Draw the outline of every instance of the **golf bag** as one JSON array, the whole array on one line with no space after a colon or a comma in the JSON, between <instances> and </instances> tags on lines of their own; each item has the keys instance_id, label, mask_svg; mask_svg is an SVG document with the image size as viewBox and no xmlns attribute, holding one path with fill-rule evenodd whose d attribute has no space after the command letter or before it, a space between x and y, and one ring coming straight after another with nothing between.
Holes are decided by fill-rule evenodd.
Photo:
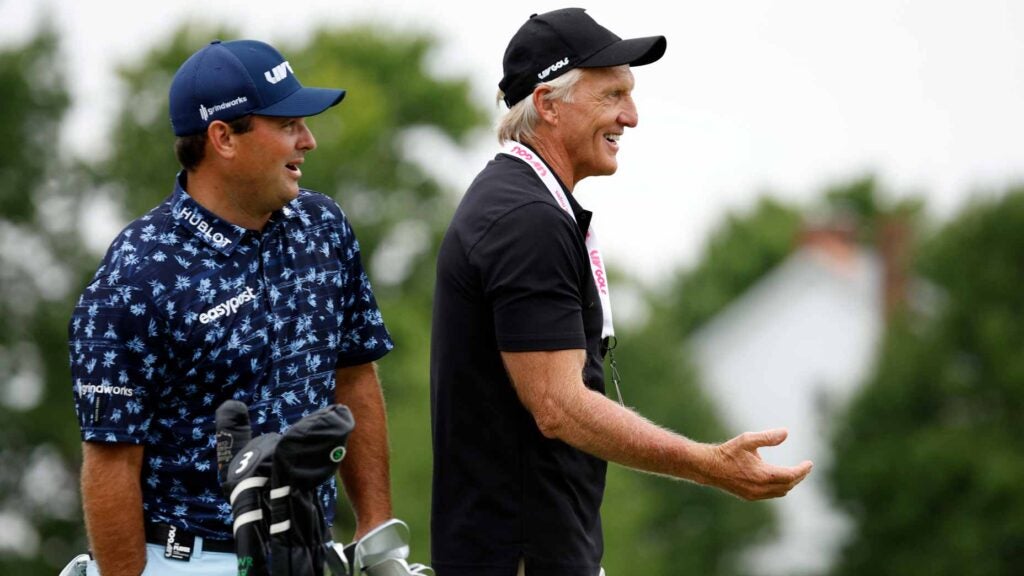
<instances>
[{"instance_id":1,"label":"golf bag","mask_svg":"<svg viewBox=\"0 0 1024 576\"><path fill-rule=\"evenodd\" d=\"M283 434L268 433L249 440L248 408L243 403L229 399L218 408L216 417L218 473L232 509L234 520L233 528L240 576L323 576L329 553L331 570L338 576L348 576L346 559L330 546L331 539L316 489L333 475L345 453L345 444L354 424L349 410L343 405L328 406L302 418Z\"/></svg>"},{"instance_id":2,"label":"golf bag","mask_svg":"<svg viewBox=\"0 0 1024 576\"><path fill-rule=\"evenodd\" d=\"M216 412L217 431L216 436L218 475L222 488L230 503L234 520L233 529L239 574L247 576L269 576L270 536L265 523L271 516L267 487L272 473L273 455L281 435L274 433L264 434L251 441L248 411L246 405L240 401L229 400L221 405Z\"/></svg>"},{"instance_id":3,"label":"golf bag","mask_svg":"<svg viewBox=\"0 0 1024 576\"><path fill-rule=\"evenodd\" d=\"M229 399L216 411L218 475L232 508L239 576L323 576L325 564L335 576L419 576L434 573L428 566L407 563L409 532L403 521L394 518L377 527L358 541L346 547L333 543L316 489L333 475L345 454L347 437L355 425L347 407L335 405L319 410L301 419L283 434L271 433L252 438L247 406L243 403Z\"/></svg>"}]
</instances>

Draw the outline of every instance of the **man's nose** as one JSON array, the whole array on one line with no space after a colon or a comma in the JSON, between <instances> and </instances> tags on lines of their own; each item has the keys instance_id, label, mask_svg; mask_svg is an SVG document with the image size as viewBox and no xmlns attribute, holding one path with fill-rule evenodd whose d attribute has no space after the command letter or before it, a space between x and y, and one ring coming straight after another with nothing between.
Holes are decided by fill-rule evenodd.
<instances>
[{"instance_id":1,"label":"man's nose","mask_svg":"<svg viewBox=\"0 0 1024 576\"><path fill-rule=\"evenodd\" d=\"M638 122L638 112L634 101L633 101L631 97L626 99L624 106L619 116L619 123L627 127L633 128L637 126Z\"/></svg>"},{"instance_id":2,"label":"man's nose","mask_svg":"<svg viewBox=\"0 0 1024 576\"><path fill-rule=\"evenodd\" d=\"M297 145L299 149L310 151L316 148L317 144L314 136L312 132L306 124L304 120L300 120L301 134Z\"/></svg>"}]
</instances>

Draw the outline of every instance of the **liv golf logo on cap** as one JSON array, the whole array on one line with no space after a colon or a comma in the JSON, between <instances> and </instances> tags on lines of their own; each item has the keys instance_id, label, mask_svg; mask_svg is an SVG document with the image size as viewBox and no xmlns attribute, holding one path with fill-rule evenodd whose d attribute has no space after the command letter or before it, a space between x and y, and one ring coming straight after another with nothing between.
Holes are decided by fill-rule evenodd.
<instances>
[{"instance_id":1,"label":"liv golf logo on cap","mask_svg":"<svg viewBox=\"0 0 1024 576\"><path fill-rule=\"evenodd\" d=\"M285 61L272 69L264 72L264 76L267 81L272 84L276 84L284 79L288 76L289 72L294 73L288 61Z\"/></svg>"}]
</instances>

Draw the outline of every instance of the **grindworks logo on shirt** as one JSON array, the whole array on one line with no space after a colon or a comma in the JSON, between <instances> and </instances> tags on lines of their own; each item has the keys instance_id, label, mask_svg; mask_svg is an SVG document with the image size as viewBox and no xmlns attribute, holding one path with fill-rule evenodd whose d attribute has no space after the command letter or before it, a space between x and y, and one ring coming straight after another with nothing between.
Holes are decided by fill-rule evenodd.
<instances>
[{"instance_id":1,"label":"grindworks logo on shirt","mask_svg":"<svg viewBox=\"0 0 1024 576\"><path fill-rule=\"evenodd\" d=\"M84 396L88 394L97 394L123 396L128 397L132 397L134 393L134 389L126 386L114 386L106 382L99 384L84 384L78 379L78 385L79 395Z\"/></svg>"},{"instance_id":2,"label":"grindworks logo on shirt","mask_svg":"<svg viewBox=\"0 0 1024 576\"><path fill-rule=\"evenodd\" d=\"M255 300L256 296L251 287L247 287L244 291L233 297L218 304L212 308L200 314L199 319L200 323L205 325L222 317L234 314L238 309L242 305Z\"/></svg>"}]
</instances>

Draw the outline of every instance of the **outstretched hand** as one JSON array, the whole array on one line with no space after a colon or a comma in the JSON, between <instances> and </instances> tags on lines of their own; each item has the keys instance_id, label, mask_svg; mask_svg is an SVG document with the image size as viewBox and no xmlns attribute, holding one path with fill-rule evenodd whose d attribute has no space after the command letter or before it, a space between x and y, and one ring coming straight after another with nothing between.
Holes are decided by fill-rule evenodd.
<instances>
[{"instance_id":1,"label":"outstretched hand","mask_svg":"<svg viewBox=\"0 0 1024 576\"><path fill-rule=\"evenodd\" d=\"M779 445L786 439L788 432L784 429L774 429L755 433L751 432L744 433L722 444L711 446L711 457L705 471L705 483L722 489L746 500L759 500L784 496L810 473L813 463L808 460L797 465L788 467L772 465L763 461L758 452L758 448Z\"/></svg>"}]
</instances>

